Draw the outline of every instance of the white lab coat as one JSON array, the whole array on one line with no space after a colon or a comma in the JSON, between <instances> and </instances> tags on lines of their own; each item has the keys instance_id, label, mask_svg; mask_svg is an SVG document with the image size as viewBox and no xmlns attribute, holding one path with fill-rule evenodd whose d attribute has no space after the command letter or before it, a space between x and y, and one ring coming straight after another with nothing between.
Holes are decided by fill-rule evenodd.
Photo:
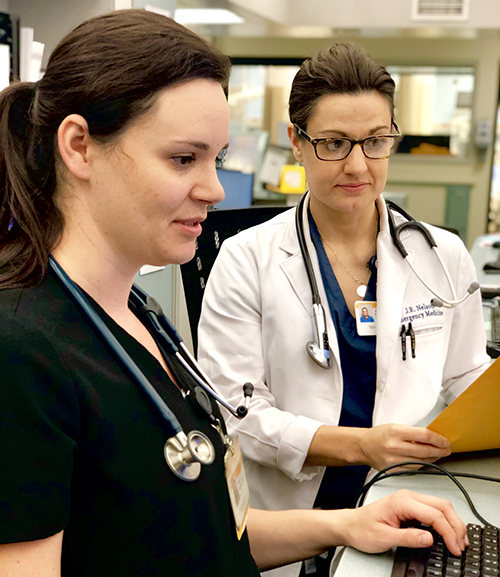
<instances>
[{"instance_id":1,"label":"white lab coat","mask_svg":"<svg viewBox=\"0 0 500 577\"><path fill-rule=\"evenodd\" d=\"M263 224L241 232L224 242L207 283L199 327L199 362L232 404L241 403L243 383L251 382L255 388L248 416L240 421L226 415L230 434L239 436L251 493L251 505L259 509L312 508L325 468L304 465L310 443L320 425L337 425L341 412L343 384L337 339L305 213L303 219L306 237L326 317L334 365L329 371L317 366L308 355L304 345L314 337L311 292L298 242L294 221L295 208ZM427 307L433 296L414 275L391 241L385 202L379 198L380 232L377 239L377 375L373 425L392 422L415 425L432 410L440 393L449 404L488 366L480 291L453 309ZM458 296L462 296L477 277L472 261L460 238L446 231L429 226L450 273ZM451 298L451 292L442 268L421 234L413 231L404 231L401 236L414 266L431 287L446 298ZM402 323L412 322L416 337L416 357L403 361L399 333ZM298 575L300 564L266 574Z\"/></svg>"}]
</instances>

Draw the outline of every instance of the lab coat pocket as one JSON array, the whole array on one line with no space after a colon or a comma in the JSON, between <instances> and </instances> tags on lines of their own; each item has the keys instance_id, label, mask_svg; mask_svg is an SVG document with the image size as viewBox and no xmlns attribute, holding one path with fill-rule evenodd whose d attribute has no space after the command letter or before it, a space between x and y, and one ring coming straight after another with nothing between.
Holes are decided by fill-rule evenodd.
<instances>
[{"instance_id":1,"label":"lab coat pocket","mask_svg":"<svg viewBox=\"0 0 500 577\"><path fill-rule=\"evenodd\" d=\"M444 328L444 324L431 324L427 325L414 327L415 339L423 337L427 337L429 336L436 335L436 333L442 332Z\"/></svg>"},{"instance_id":2,"label":"lab coat pocket","mask_svg":"<svg viewBox=\"0 0 500 577\"><path fill-rule=\"evenodd\" d=\"M436 386L441 383L442 377L442 372L446 355L446 349L444 337L444 324L435 323L431 324L421 325L413 327L414 333L414 345L415 359L427 367L431 381Z\"/></svg>"}]
</instances>

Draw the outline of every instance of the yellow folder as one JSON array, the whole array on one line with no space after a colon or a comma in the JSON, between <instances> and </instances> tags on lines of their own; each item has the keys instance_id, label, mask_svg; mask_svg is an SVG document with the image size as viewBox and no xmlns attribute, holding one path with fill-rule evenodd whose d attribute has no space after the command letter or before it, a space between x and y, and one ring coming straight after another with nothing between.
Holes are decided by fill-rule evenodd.
<instances>
[{"instance_id":1,"label":"yellow folder","mask_svg":"<svg viewBox=\"0 0 500 577\"><path fill-rule=\"evenodd\" d=\"M428 425L429 429L445 436L451 443L452 452L465 452L500 448L500 356L491 364L489 368L474 381L460 396L447 407Z\"/></svg>"}]
</instances>

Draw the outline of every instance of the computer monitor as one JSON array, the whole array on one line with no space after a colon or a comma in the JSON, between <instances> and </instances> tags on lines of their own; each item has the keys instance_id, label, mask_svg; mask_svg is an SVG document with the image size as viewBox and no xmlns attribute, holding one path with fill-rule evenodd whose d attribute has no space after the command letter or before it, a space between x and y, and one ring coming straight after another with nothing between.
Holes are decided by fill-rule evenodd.
<instances>
[{"instance_id":1,"label":"computer monitor","mask_svg":"<svg viewBox=\"0 0 500 577\"><path fill-rule=\"evenodd\" d=\"M249 174L237 171L222 169L217 169L217 174L225 192L225 197L223 201L215 205L215 208L245 208L251 206L253 193L254 174Z\"/></svg>"}]
</instances>

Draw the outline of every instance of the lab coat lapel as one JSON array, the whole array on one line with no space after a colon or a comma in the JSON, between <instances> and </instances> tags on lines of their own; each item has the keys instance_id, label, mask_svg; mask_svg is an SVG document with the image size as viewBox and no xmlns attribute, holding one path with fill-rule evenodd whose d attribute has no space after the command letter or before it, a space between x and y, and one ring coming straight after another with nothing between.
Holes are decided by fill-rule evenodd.
<instances>
[{"instance_id":1,"label":"lab coat lapel","mask_svg":"<svg viewBox=\"0 0 500 577\"><path fill-rule=\"evenodd\" d=\"M400 351L399 340L394 336L399 334L404 303L404 298L411 271L410 266L404 261L391 240L386 204L380 196L378 202L380 217L380 232L377 239L377 333L377 379L380 390L387 382L395 345L396 353ZM413 263L415 253L407 247L408 259ZM411 234L406 230L402 232L400 239L404 242ZM395 214L397 223L400 219Z\"/></svg>"},{"instance_id":2,"label":"lab coat lapel","mask_svg":"<svg viewBox=\"0 0 500 577\"><path fill-rule=\"evenodd\" d=\"M312 300L311 294L311 290L306 273L303 258L300 250L295 225L295 211L292 211L288 216L280 246L283 256L280 263L280 267L289 281L302 306L310 313ZM308 226L305 232L307 239L309 231ZM311 248L308 242L310 252ZM315 275L317 273L315 268Z\"/></svg>"}]
</instances>

